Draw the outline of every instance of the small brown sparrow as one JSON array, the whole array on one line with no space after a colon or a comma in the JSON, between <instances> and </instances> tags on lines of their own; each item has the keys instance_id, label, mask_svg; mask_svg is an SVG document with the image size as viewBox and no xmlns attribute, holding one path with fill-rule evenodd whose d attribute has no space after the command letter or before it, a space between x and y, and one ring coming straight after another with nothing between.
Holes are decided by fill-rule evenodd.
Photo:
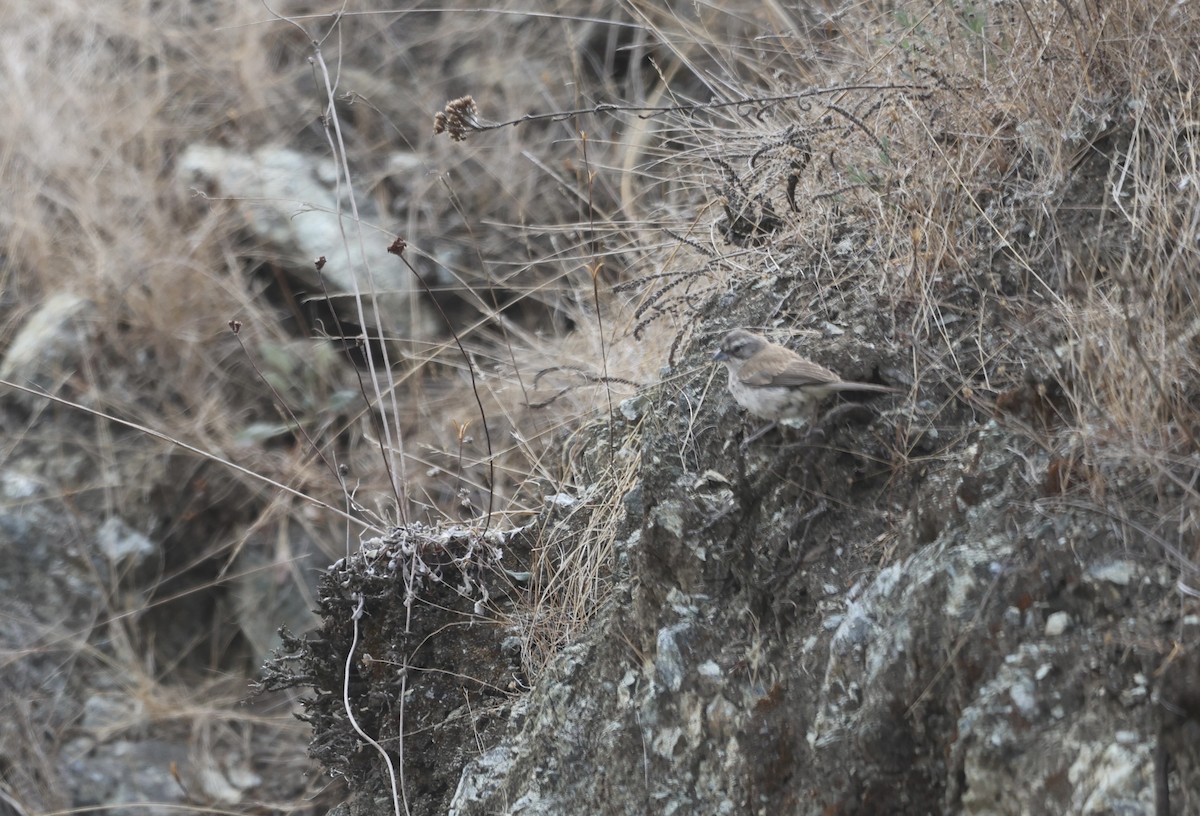
<instances>
[{"instance_id":1,"label":"small brown sparrow","mask_svg":"<svg viewBox=\"0 0 1200 816\"><path fill-rule=\"evenodd\" d=\"M807 424L812 422L822 401L833 393L843 391L862 391L896 393L897 389L886 386L842 380L837 374L785 347L744 329L735 329L726 335L714 356L714 360L725 364L729 371L729 391L737 403L750 413L772 422L746 440L746 444L760 437L778 423Z\"/></svg>"}]
</instances>

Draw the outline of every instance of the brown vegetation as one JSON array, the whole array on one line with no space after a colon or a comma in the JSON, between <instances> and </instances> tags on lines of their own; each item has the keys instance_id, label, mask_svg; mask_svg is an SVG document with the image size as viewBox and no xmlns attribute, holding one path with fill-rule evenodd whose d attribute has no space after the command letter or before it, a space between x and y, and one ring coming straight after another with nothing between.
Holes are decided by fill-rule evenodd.
<instances>
[{"instance_id":1,"label":"brown vegetation","mask_svg":"<svg viewBox=\"0 0 1200 816\"><path fill-rule=\"evenodd\" d=\"M682 451L725 397L722 378L699 357L743 314L780 340L863 323L874 363L911 396L888 445L886 467L911 473L937 432L983 416L1019 427L1050 461L1029 474L1048 500L1084 506L1156 540L1184 587L1196 588L1196 461L1199 426L1200 196L1200 10L1185 2L1019 0L1009 3L715 4L564 2L538 14L510 1L453 13L293 1L269 7L232 0L165 3L61 1L0 10L0 51L8 104L1 131L0 351L46 298L67 291L88 301L82 347L52 382L54 393L94 415L37 399L6 422L5 456L37 451L83 461L45 502L89 527L112 515L135 520L169 552L150 585L135 593L105 578L94 631L47 626L25 647L5 646L4 666L65 642L96 663L118 665L145 709L112 727L129 732L171 726L197 751L237 743L272 746L298 779L306 736L285 712L234 713L252 667L240 632L220 612L236 555L261 546L281 576L326 565L291 563L293 536L314 540L329 562L403 523L508 530L539 520L572 532L534 545L512 572L529 573L503 620L521 639L523 682L531 682L606 600L623 500L638 478L647 394L682 394L681 382L704 382L699 402L680 406ZM314 314L282 260L261 251L229 202L181 188L172 171L186 145L206 142L243 150L274 143L345 160L343 183L376 202L383 221L345 240L391 243L398 235L435 331L385 342L391 368L365 366L356 342ZM6 783L45 810L72 806L53 761ZM27 756L69 739L66 722L51 735L25 711ZM262 807L306 809L299 785L261 792ZM106 421L116 416L189 447ZM570 496L570 503L542 516L548 496ZM854 336L828 354L852 354ZM798 303L802 282L819 293Z\"/></svg>"}]
</instances>

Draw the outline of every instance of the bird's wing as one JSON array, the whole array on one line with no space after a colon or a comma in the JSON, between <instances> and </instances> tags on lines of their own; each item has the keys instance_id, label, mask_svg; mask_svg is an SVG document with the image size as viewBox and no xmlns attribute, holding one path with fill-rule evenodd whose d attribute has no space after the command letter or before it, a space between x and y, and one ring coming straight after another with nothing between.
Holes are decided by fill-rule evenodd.
<instances>
[{"instance_id":1,"label":"bird's wing","mask_svg":"<svg viewBox=\"0 0 1200 816\"><path fill-rule=\"evenodd\" d=\"M839 381L838 376L828 369L815 363L805 360L794 360L785 369L773 375L763 370L743 379L743 383L749 386L764 387L798 387L827 385Z\"/></svg>"}]
</instances>

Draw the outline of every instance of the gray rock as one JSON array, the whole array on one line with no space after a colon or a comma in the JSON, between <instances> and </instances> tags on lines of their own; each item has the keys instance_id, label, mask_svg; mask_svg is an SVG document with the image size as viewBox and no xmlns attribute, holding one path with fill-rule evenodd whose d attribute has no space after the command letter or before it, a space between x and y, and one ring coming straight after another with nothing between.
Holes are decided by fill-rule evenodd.
<instances>
[{"instance_id":1,"label":"gray rock","mask_svg":"<svg viewBox=\"0 0 1200 816\"><path fill-rule=\"evenodd\" d=\"M263 256L284 266L312 297L323 295L321 276L342 320L405 338L429 334L429 317L414 296L418 287L410 270L386 250L394 238L379 229L380 216L370 199L360 193L357 203L362 226L361 238L350 207L344 179L339 192L337 166L329 157L308 155L280 146L263 146L248 154L212 144L193 144L179 158L176 173L181 186L228 200L260 244ZM365 321L361 320L352 295L357 291L364 296ZM313 264L321 256L328 260L319 274ZM370 305L370 294L377 295L378 312Z\"/></svg>"},{"instance_id":2,"label":"gray rock","mask_svg":"<svg viewBox=\"0 0 1200 816\"><path fill-rule=\"evenodd\" d=\"M260 664L280 645L279 626L287 626L291 631L303 633L315 627L319 620L313 612L316 568L325 557L300 524L288 525L286 538L249 534L238 551L229 583L238 626L252 647L254 660Z\"/></svg>"},{"instance_id":3,"label":"gray rock","mask_svg":"<svg viewBox=\"0 0 1200 816\"><path fill-rule=\"evenodd\" d=\"M187 767L189 754L184 746L160 740L133 741L119 740L111 743L98 745L88 754L68 761L63 775L72 787L73 799L77 806L103 806L106 813L116 816L170 816L179 812L180 806L186 804L186 797L178 781L172 776L171 767Z\"/></svg>"},{"instance_id":4,"label":"gray rock","mask_svg":"<svg viewBox=\"0 0 1200 816\"><path fill-rule=\"evenodd\" d=\"M157 553L158 549L152 541L139 532L133 529L120 518L113 516L104 521L97 532L96 540L100 551L114 567L136 569Z\"/></svg>"},{"instance_id":5,"label":"gray rock","mask_svg":"<svg viewBox=\"0 0 1200 816\"><path fill-rule=\"evenodd\" d=\"M27 318L9 344L0 363L0 378L22 385L54 393L65 379L77 370L87 349L90 336L84 316L92 305L87 299L71 293L61 293L50 296ZM9 390L5 397L28 408L45 404L45 399L24 392Z\"/></svg>"},{"instance_id":6,"label":"gray rock","mask_svg":"<svg viewBox=\"0 0 1200 816\"><path fill-rule=\"evenodd\" d=\"M669 690L677 693L682 685L686 667L679 641L681 636L690 628L690 624L680 623L660 630L658 634L655 667L657 679Z\"/></svg>"}]
</instances>

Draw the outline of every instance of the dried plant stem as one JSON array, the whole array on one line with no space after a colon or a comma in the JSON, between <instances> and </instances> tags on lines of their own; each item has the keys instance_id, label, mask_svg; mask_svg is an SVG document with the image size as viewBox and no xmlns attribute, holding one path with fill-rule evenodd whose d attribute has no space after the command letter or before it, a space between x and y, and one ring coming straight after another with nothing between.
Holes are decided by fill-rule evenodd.
<instances>
[{"instance_id":1,"label":"dried plant stem","mask_svg":"<svg viewBox=\"0 0 1200 816\"><path fill-rule=\"evenodd\" d=\"M402 781L398 785L395 767L387 751L361 728L354 716L349 698L350 675L359 636L359 621L362 615L366 599L360 594L358 600L358 604L352 615L353 632L352 641L346 660L343 693L343 704L348 720L355 731L361 738L377 750L386 764L390 780L395 814L400 816L402 803L404 814L409 815L409 809Z\"/></svg>"},{"instance_id":2,"label":"dried plant stem","mask_svg":"<svg viewBox=\"0 0 1200 816\"><path fill-rule=\"evenodd\" d=\"M188 444L176 438L147 426L111 415L99 410L79 404L53 394L25 386L6 380L0 379L0 385L55 402L62 405L104 420L121 425L153 438L170 443L204 459L222 465L251 478L317 506L365 529L374 529L373 525L342 510L312 497L296 489L209 452Z\"/></svg>"}]
</instances>

